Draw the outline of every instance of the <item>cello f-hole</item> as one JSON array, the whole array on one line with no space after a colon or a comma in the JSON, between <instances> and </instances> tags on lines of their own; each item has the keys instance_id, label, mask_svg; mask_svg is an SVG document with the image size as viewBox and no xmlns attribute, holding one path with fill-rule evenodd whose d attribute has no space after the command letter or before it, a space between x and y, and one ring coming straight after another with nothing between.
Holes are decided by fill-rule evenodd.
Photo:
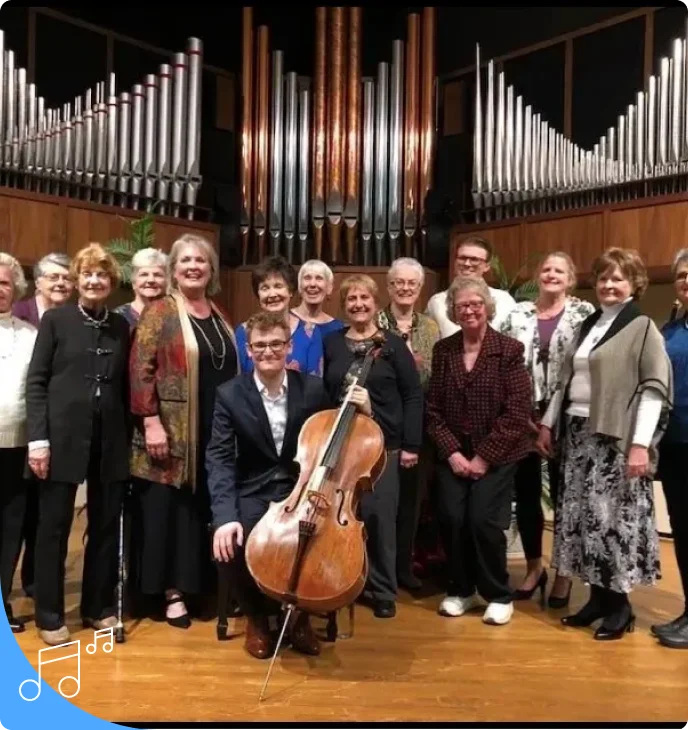
<instances>
[{"instance_id":1,"label":"cello f-hole","mask_svg":"<svg viewBox=\"0 0 688 730\"><path fill-rule=\"evenodd\" d=\"M343 489L339 488L335 492L340 496L340 500L337 518L338 523L342 526L346 526L349 524L347 519L342 517L342 512L344 504L345 498L345 494Z\"/></svg>"},{"instance_id":2,"label":"cello f-hole","mask_svg":"<svg viewBox=\"0 0 688 730\"><path fill-rule=\"evenodd\" d=\"M293 503L293 506L287 505L284 509L284 513L290 514L296 510L299 507L306 483L301 485L301 489L298 494L298 495Z\"/></svg>"}]
</instances>

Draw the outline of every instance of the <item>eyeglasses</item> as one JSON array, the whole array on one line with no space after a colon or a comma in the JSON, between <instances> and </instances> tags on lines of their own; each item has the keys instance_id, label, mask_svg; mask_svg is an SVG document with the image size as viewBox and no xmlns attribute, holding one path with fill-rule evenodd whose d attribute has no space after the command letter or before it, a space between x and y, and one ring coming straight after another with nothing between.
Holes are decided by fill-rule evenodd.
<instances>
[{"instance_id":1,"label":"eyeglasses","mask_svg":"<svg viewBox=\"0 0 688 730\"><path fill-rule=\"evenodd\" d=\"M678 272L675 276L675 280L676 282L680 282L688 280L688 271L680 271L682 272Z\"/></svg>"},{"instance_id":2,"label":"eyeglasses","mask_svg":"<svg viewBox=\"0 0 688 730\"><path fill-rule=\"evenodd\" d=\"M476 266L487 263L486 259L478 257L472 256L458 256L456 260L459 263L463 264L467 264L471 266Z\"/></svg>"},{"instance_id":3,"label":"eyeglasses","mask_svg":"<svg viewBox=\"0 0 688 730\"><path fill-rule=\"evenodd\" d=\"M484 306L484 301L471 301L473 302L462 303L454 305L455 310L461 312L465 312L469 311L476 312L480 311Z\"/></svg>"},{"instance_id":4,"label":"eyeglasses","mask_svg":"<svg viewBox=\"0 0 688 730\"><path fill-rule=\"evenodd\" d=\"M64 281L68 283L72 283L72 278L70 274L50 273L52 274L46 274L39 277L44 279L51 283L55 283L59 281Z\"/></svg>"},{"instance_id":5,"label":"eyeglasses","mask_svg":"<svg viewBox=\"0 0 688 730\"><path fill-rule=\"evenodd\" d=\"M260 342L250 343L251 350L257 353L264 353L268 347L274 354L279 354L284 351L284 350L289 341L281 340L275 340L268 342Z\"/></svg>"},{"instance_id":6,"label":"eyeglasses","mask_svg":"<svg viewBox=\"0 0 688 730\"><path fill-rule=\"evenodd\" d=\"M398 290L402 289L407 288L414 291L420 288L420 282L417 280L412 280L394 279L390 281L392 287Z\"/></svg>"}]
</instances>

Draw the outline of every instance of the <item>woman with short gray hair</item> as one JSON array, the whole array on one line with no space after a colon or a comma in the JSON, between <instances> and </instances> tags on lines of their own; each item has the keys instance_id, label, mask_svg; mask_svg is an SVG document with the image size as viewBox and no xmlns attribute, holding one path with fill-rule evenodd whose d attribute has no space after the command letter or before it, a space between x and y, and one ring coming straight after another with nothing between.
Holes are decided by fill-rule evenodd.
<instances>
[{"instance_id":1,"label":"woman with short gray hair","mask_svg":"<svg viewBox=\"0 0 688 730\"><path fill-rule=\"evenodd\" d=\"M322 339L331 332L341 329L345 326L342 320L332 317L323 310L324 303L332 294L334 282L334 275L329 266L319 259L311 259L302 264L298 273L298 291L301 298L300 304L290 311L306 324L306 331L309 335L315 327L319 328Z\"/></svg>"},{"instance_id":2,"label":"woman with short gray hair","mask_svg":"<svg viewBox=\"0 0 688 730\"><path fill-rule=\"evenodd\" d=\"M33 274L35 286L35 296L21 301L17 300L13 308L13 315L33 325L37 328L44 312L67 302L74 291L74 282L70 273L71 258L66 254L58 252L53 252L40 259L33 268Z\"/></svg>"},{"instance_id":3,"label":"woman with short gray hair","mask_svg":"<svg viewBox=\"0 0 688 730\"><path fill-rule=\"evenodd\" d=\"M26 418L26 378L37 332L34 326L19 319L12 314L12 303L25 293L27 286L22 267L15 258L5 253L0 253L0 382L4 383L0 391L0 472L3 476L3 486L0 492L0 585L7 618L13 633L24 632L24 623L14 618L9 599L14 573L20 553L27 498L27 484L23 478L27 449Z\"/></svg>"},{"instance_id":4,"label":"woman with short gray hair","mask_svg":"<svg viewBox=\"0 0 688 730\"><path fill-rule=\"evenodd\" d=\"M159 249L145 248L136 252L131 261L132 271L132 286L135 296L132 302L122 305L116 310L125 317L133 329L137 324L144 306L166 294L167 276L167 255Z\"/></svg>"}]
</instances>

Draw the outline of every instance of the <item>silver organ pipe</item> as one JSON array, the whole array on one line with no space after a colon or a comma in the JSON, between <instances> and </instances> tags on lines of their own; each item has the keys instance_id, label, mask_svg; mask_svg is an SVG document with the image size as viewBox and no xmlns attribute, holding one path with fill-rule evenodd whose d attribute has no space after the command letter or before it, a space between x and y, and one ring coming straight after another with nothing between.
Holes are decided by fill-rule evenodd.
<instances>
[{"instance_id":1,"label":"silver organ pipe","mask_svg":"<svg viewBox=\"0 0 688 730\"><path fill-rule=\"evenodd\" d=\"M683 37L674 39L668 53L660 59L655 74L650 76L644 89L637 91L617 116L614 126L609 127L591 149L585 149L556 129L510 84L503 70L495 77L494 60L486 61L486 85L482 74L480 45L476 49L476 82L472 185L473 210L465 213L475 222L553 211L562 207L581 207L641 196L670 193L688 189L688 24L686 20Z\"/></svg>"},{"instance_id":2,"label":"silver organ pipe","mask_svg":"<svg viewBox=\"0 0 688 730\"><path fill-rule=\"evenodd\" d=\"M176 54L154 74L149 74L130 89L118 89L115 74L85 90L83 94L56 107L48 108L36 85L27 81L27 69L16 67L15 53L7 47L5 33L0 30L0 183L49 194L69 195L77 198L193 218L200 186L201 118L201 99L203 47L199 38L188 38L185 52Z\"/></svg>"}]
</instances>

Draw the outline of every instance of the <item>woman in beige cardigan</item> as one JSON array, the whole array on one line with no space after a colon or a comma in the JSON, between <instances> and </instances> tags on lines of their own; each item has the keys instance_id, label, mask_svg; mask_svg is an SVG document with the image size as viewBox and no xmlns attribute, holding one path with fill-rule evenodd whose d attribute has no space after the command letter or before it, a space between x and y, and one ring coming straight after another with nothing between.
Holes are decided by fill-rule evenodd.
<instances>
[{"instance_id":1,"label":"woman in beige cardigan","mask_svg":"<svg viewBox=\"0 0 688 730\"><path fill-rule=\"evenodd\" d=\"M580 334L562 369L559 387L542 421L538 445L544 455L552 455L552 430L556 425L561 448L563 487L556 515L552 563L562 577L576 575L591 586L590 599L579 612L561 619L566 626L585 627L603 618L593 637L598 640L618 639L633 630L635 619L627 596L637 584L652 585L659 576L659 549L653 502L653 479L657 458L656 446L666 425L672 397L672 373L662 336L652 320L641 313L636 303L647 288L648 276L638 253L613 247L602 254L592 265L599 308L582 323Z\"/></svg>"}]
</instances>

